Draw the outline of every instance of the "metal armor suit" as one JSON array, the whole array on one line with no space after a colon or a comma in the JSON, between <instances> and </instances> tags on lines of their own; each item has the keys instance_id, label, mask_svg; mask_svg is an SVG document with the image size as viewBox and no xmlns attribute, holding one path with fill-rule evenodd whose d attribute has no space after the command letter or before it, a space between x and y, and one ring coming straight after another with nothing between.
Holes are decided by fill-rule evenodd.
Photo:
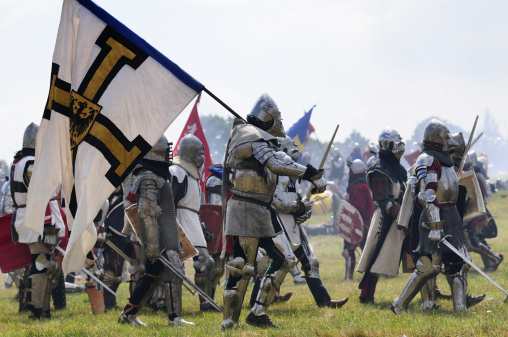
<instances>
[{"instance_id":1,"label":"metal armor suit","mask_svg":"<svg viewBox=\"0 0 508 337\"><path fill-rule=\"evenodd\" d=\"M136 316L137 312L151 296L157 287L164 282L168 307L168 316L171 324L189 323L181 319L182 298L181 287L182 281L165 268L159 258L159 254L165 254L169 261L183 272L183 267L178 255L180 248L172 190L169 181L169 149L167 140L163 135L142 160L139 167L135 169L134 174L137 178L132 191L136 194L139 220L139 234L145 248L146 259L145 264L146 272L138 282L132 293L128 303L119 316L119 323L126 323L141 326L146 326Z\"/></svg>"},{"instance_id":2,"label":"metal armor suit","mask_svg":"<svg viewBox=\"0 0 508 337\"><path fill-rule=\"evenodd\" d=\"M365 273L359 285L361 292L359 299L363 303L373 302L379 274L390 276L397 276L404 235L403 231L397 229L396 220L398 215L407 177L407 171L400 165L400 159L405 150L405 145L399 133L391 128L382 131L378 139L380 149L379 156L368 170L366 179L371 192L374 203L378 206L375 211L370 225L365 244L357 269L358 272Z\"/></svg>"},{"instance_id":3,"label":"metal armor suit","mask_svg":"<svg viewBox=\"0 0 508 337\"><path fill-rule=\"evenodd\" d=\"M311 215L312 202L303 199L296 191L294 178L281 176L274 195L273 205L275 207L285 229L285 233L292 244L293 251L295 255L302 264L302 269L305 274L305 280L318 306L325 306L333 308L340 308L347 302L347 298L339 301L332 300L319 275L319 261L314 255L309 246L308 238L304 229L299 225ZM298 160L299 153L297 146L291 138L286 137L279 140L280 146L280 150L288 154L294 161ZM263 298L262 288L258 298Z\"/></svg>"},{"instance_id":4,"label":"metal armor suit","mask_svg":"<svg viewBox=\"0 0 508 337\"><path fill-rule=\"evenodd\" d=\"M33 168L36 136L39 128L36 124L32 123L26 128L23 138L22 150L16 154L10 175L11 179L10 187L14 210L12 221L13 242L27 243L32 257L32 263L27 287L29 291L27 295L28 307L31 312L30 318L50 317L50 299L52 283L56 286L61 274L60 269L53 252L61 237L65 236L65 226L61 217L60 210L56 200L50 201L48 206L51 210L51 217L45 219L43 237L25 227L25 219L27 192Z\"/></svg>"},{"instance_id":5,"label":"metal armor suit","mask_svg":"<svg viewBox=\"0 0 508 337\"><path fill-rule=\"evenodd\" d=\"M323 171L319 171L310 165L306 167L295 163L287 154L277 151L276 136L285 137L280 113L274 101L267 94L263 94L256 103L250 115L247 116L248 123L240 119L235 119L228 144L226 171L231 170L229 181L230 190L233 194L227 205L225 234L234 238L234 259L226 263L230 276L224 294L224 319L222 325L225 330L237 326L242 305L249 280L254 273L254 265L258 246L264 248L280 270L269 270L261 285L266 295L253 309L246 319L247 323L258 326L274 326L266 312L285 276L295 265L295 258L284 235L271 202L276 188L278 175L299 178L310 181L314 184L314 192L323 192L327 184L322 177Z\"/></svg>"},{"instance_id":6,"label":"metal armor suit","mask_svg":"<svg viewBox=\"0 0 508 337\"><path fill-rule=\"evenodd\" d=\"M460 145L452 137L447 127L440 120L432 119L427 125L424 132L423 149L415 164L415 175L410 178L407 185L419 186L418 200L424 208L419 221L419 244L416 252L420 257L416 264L416 269L409 279L398 298L390 305L395 314L404 311L416 294L430 279L435 277L441 271L441 263L445 262L445 271L451 291L455 311L467 311L466 298L466 270L461 259L448 249L438 246L437 243L446 235L452 235L446 239L455 247L465 255L467 255L462 227L462 221L456 206L458 194L458 181L453 167L454 163L449 154L451 147Z\"/></svg>"},{"instance_id":7,"label":"metal armor suit","mask_svg":"<svg viewBox=\"0 0 508 337\"><path fill-rule=\"evenodd\" d=\"M170 173L172 176L172 184L175 206L177 210L177 217L192 243L198 252L198 255L193 258L194 261L193 266L195 270L195 284L203 290L207 295L212 296L212 275L214 262L207 249L207 244L204 236L199 213L201 198L201 190L200 186L201 171L204 160L204 147L202 143L196 136L189 134L181 139L179 147L179 156L174 157L173 164L170 168ZM210 303L203 298L199 297L201 311L214 310Z\"/></svg>"}]
</instances>

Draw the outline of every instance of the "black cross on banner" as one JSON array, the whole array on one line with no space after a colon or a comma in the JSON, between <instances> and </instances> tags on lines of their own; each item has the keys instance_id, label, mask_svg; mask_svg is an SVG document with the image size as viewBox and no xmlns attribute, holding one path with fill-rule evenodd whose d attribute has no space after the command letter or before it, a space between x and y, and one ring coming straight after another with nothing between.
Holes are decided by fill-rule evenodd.
<instances>
[{"instance_id":1,"label":"black cross on banner","mask_svg":"<svg viewBox=\"0 0 508 337\"><path fill-rule=\"evenodd\" d=\"M77 91L71 90L71 84L58 78L60 65L53 63L52 69L50 90L43 118L49 120L53 110L70 118L70 143L73 160L73 172L75 163L78 145L83 141L93 146L102 153L111 166L105 176L115 187L119 186L141 158L152 148L140 134L132 142L128 140L119 128L108 118L99 112L103 109L98 103L112 81L121 69L126 65L135 70L148 58L147 54L130 41L115 31L110 26L106 26L95 43L101 50L85 75ZM77 213L77 204L74 186L68 208L73 216Z\"/></svg>"}]
</instances>

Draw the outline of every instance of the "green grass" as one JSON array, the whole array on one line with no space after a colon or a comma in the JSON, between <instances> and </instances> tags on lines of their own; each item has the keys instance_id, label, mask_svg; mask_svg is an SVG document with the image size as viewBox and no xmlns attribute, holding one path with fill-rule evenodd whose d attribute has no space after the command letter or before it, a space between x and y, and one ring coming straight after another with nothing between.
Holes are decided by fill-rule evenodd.
<instances>
[{"instance_id":1,"label":"green grass","mask_svg":"<svg viewBox=\"0 0 508 337\"><path fill-rule=\"evenodd\" d=\"M402 274L392 279L380 278L377 288L375 305L361 305L358 300L359 291L357 286L362 274L356 273L354 281L344 281L344 260L341 255L342 240L339 236L310 237L314 251L320 262L320 274L333 299L349 296L349 302L341 309L323 309L316 306L306 285L294 285L289 275L283 286L282 294L291 291L295 293L288 303L271 305L269 312L272 319L281 329L268 330L251 327L242 322L249 311L245 307L242 312L240 328L223 333L220 329L222 315L218 313L199 313L198 298L184 291L184 319L195 322L196 326L170 327L165 314L152 312L146 308L138 317L150 326L146 329L138 329L116 323L119 310L100 315L92 315L86 294L67 294L68 310L52 311L53 320L29 321L26 313L17 313L17 303L10 299L16 294L14 289L0 290L0 329L2 336L217 336L425 336L508 336L508 304L502 304L506 296L476 272L471 271L468 278L469 292L474 294L487 293L486 299L466 313L454 313L452 302L440 300L441 309L430 312L422 312L419 294L414 300L406 314L396 316L389 309L390 303L399 293L410 274ZM508 216L506 212L508 205L507 192L500 192L488 205L498 224L499 234L497 238L488 240L494 251L508 256ZM505 289L508 289L508 262L503 262L497 271L488 274ZM119 305L125 305L128 294L127 284L122 284L119 290ZM442 290L448 291L448 285L443 275L438 275L438 284ZM473 253L473 262L483 267L480 257ZM222 305L222 288L218 288L217 302ZM193 275L192 264L186 263L187 275ZM250 296L250 286L246 298ZM323 219L330 218L328 213Z\"/></svg>"}]
</instances>

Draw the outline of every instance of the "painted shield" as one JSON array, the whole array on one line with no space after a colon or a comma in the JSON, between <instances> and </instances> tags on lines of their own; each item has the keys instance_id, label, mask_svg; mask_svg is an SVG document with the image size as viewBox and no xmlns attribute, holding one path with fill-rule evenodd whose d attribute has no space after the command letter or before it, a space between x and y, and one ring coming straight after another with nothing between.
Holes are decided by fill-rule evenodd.
<instances>
[{"instance_id":1,"label":"painted shield","mask_svg":"<svg viewBox=\"0 0 508 337\"><path fill-rule=\"evenodd\" d=\"M18 242L16 243L12 242L11 227L12 212L11 213L0 217L0 269L2 273L5 273L25 266L31 264L31 255L27 244Z\"/></svg>"},{"instance_id":2,"label":"painted shield","mask_svg":"<svg viewBox=\"0 0 508 337\"><path fill-rule=\"evenodd\" d=\"M218 248L222 241L222 208L220 205L210 204L201 204L200 210L200 214L201 220L205 225L208 230L213 233L214 239L207 243L207 247L209 254L217 254L222 249Z\"/></svg>"},{"instance_id":3,"label":"painted shield","mask_svg":"<svg viewBox=\"0 0 508 337\"><path fill-rule=\"evenodd\" d=\"M340 236L347 242L353 245L357 245L361 242L363 234L363 230L364 224L361 216L358 210L353 206L344 200L340 200L339 206L337 212L335 216L335 224Z\"/></svg>"},{"instance_id":4,"label":"painted shield","mask_svg":"<svg viewBox=\"0 0 508 337\"><path fill-rule=\"evenodd\" d=\"M465 209L464 218L464 222L474 219L478 217L486 214L485 206L484 204L482 195L477 178L473 170L469 171L463 172L459 180L459 184L465 186L467 189L467 201Z\"/></svg>"}]
</instances>

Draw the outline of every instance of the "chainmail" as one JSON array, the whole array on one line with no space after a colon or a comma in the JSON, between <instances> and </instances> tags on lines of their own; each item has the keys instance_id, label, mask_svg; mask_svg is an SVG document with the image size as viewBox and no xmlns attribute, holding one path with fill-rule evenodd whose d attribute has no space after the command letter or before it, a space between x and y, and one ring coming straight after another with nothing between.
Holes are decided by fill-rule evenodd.
<instances>
[{"instance_id":1,"label":"chainmail","mask_svg":"<svg viewBox=\"0 0 508 337\"><path fill-rule=\"evenodd\" d=\"M450 235L452 236L445 239L452 244L455 248L460 249L466 243L462 226L462 221L456 206L451 207L441 207L441 218L444 222L443 231L445 236ZM450 251L442 243L439 247L428 239L429 229L422 225L427 223L427 215L425 211L422 211L419 223L419 244L416 253L423 255L430 255L433 251L438 251L445 255Z\"/></svg>"}]
</instances>

